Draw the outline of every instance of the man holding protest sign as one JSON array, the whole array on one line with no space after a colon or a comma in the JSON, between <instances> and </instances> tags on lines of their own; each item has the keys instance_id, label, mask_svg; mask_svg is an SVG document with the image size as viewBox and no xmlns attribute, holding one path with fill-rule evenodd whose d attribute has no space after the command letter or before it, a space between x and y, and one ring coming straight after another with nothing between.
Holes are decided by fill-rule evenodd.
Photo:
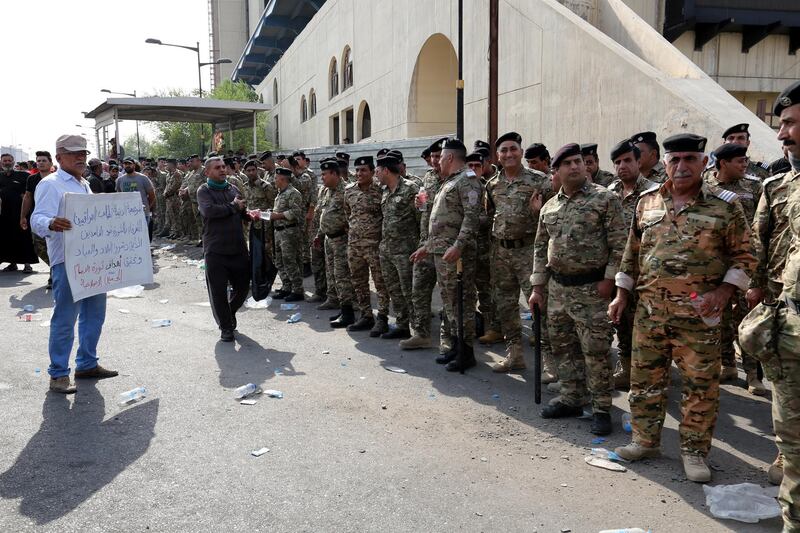
<instances>
[{"instance_id":1,"label":"man holding protest sign","mask_svg":"<svg viewBox=\"0 0 800 533\"><path fill-rule=\"evenodd\" d=\"M106 313L106 293L94 295L75 302L68 282L65 261L63 232L73 229L70 220L64 217L65 211L63 198L66 193L83 194L92 194L89 184L82 176L86 168L86 140L78 135L61 135L56 142L56 159L59 165L58 170L41 181L35 192L35 208L31 218L32 229L38 235L46 239L53 282L53 292L55 303L50 327L49 348L50 364L48 372L51 377L50 390L65 394L76 393L76 388L70 379L69 359L74 341L75 321L79 322L79 343L77 352L75 378L102 379L117 376L117 372L105 369L98 364L97 347Z\"/></svg>"}]
</instances>

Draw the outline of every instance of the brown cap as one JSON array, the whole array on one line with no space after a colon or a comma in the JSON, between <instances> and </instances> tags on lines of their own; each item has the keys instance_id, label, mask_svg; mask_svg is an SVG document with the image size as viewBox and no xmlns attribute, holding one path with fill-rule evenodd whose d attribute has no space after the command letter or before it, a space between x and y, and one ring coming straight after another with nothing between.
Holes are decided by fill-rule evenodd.
<instances>
[{"instance_id":1,"label":"brown cap","mask_svg":"<svg viewBox=\"0 0 800 533\"><path fill-rule=\"evenodd\" d=\"M72 135L66 134L60 136L56 141L56 152L80 152L82 151L88 154L86 139L79 135Z\"/></svg>"}]
</instances>

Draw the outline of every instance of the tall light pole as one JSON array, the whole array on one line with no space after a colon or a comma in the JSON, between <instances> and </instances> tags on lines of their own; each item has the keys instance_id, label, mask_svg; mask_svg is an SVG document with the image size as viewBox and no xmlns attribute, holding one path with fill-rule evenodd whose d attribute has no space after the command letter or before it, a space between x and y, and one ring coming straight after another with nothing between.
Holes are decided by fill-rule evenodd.
<instances>
[{"instance_id":1,"label":"tall light pole","mask_svg":"<svg viewBox=\"0 0 800 533\"><path fill-rule=\"evenodd\" d=\"M100 92L112 94L123 95L127 96L136 97L136 92L135 90L131 93L113 91L106 89L101 89ZM139 127L138 120L135 120L136 128L137 150L137 160L141 155Z\"/></svg>"}]
</instances>

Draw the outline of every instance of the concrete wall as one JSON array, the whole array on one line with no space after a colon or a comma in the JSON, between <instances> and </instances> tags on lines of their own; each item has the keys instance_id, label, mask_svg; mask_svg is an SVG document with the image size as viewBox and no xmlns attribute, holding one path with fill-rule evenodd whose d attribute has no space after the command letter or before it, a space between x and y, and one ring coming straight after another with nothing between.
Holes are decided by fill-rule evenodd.
<instances>
[{"instance_id":1,"label":"concrete wall","mask_svg":"<svg viewBox=\"0 0 800 533\"><path fill-rule=\"evenodd\" d=\"M661 137L681 131L692 131L716 139L727 126L740 121L754 124L752 156L770 160L780 153L772 131L757 124L758 119L620 0L591 0L591 5L573 0L602 31L554 0L500 0L500 38L499 131L518 130L527 142L541 141L554 149L567 142L598 142L603 155L618 141L640 130L655 130ZM372 117L372 142L400 139L422 133L429 135L452 132L452 125L438 109L424 110L413 88L421 81L429 87L439 87L451 77L426 66L423 46L435 34L456 44L456 4L447 0L328 0L260 86L265 102L273 102L273 82L277 80L278 102L273 113L279 115L282 145L289 147L323 146L331 143L331 118L353 108L355 116L364 101L369 104ZM488 0L472 0L465 4L464 32L465 142L487 137L488 45ZM331 58L336 57L341 71L341 53L349 45L354 57L355 86L329 99L328 72ZM317 115L301 123L300 95L308 95L312 88L317 92ZM392 20L395 26L390 34L375 20ZM420 129L419 118L430 113L430 129ZM450 103L440 99L441 108Z\"/></svg>"},{"instance_id":2,"label":"concrete wall","mask_svg":"<svg viewBox=\"0 0 800 533\"><path fill-rule=\"evenodd\" d=\"M222 64L204 68L214 68L214 86L219 85L221 80L230 79L234 68L237 63L250 36L246 14L246 3L250 0L210 0L211 10L211 25L213 48L212 56L214 61L221 58L227 58L231 60L232 64Z\"/></svg>"}]
</instances>

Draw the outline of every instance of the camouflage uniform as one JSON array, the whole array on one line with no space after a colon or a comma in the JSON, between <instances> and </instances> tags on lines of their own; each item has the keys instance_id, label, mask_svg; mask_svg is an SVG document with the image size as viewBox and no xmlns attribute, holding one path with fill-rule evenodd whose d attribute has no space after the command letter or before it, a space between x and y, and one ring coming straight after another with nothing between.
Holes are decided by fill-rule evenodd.
<instances>
[{"instance_id":1,"label":"camouflage uniform","mask_svg":"<svg viewBox=\"0 0 800 533\"><path fill-rule=\"evenodd\" d=\"M762 181L770 177L769 164L767 163L755 162L757 161L749 161L746 173L757 178Z\"/></svg>"},{"instance_id":2,"label":"camouflage uniform","mask_svg":"<svg viewBox=\"0 0 800 533\"><path fill-rule=\"evenodd\" d=\"M783 457L783 478L778 497L783 512L784 532L795 533L800 532L800 399L800 325L800 194L797 181L792 180L799 174L794 170L786 174L785 181L790 181L792 190L786 208L791 242L783 274L784 289L783 296L787 305L779 311L777 349L779 359L777 365L765 365L765 372L773 387L772 415L777 445Z\"/></svg>"},{"instance_id":3,"label":"camouflage uniform","mask_svg":"<svg viewBox=\"0 0 800 533\"><path fill-rule=\"evenodd\" d=\"M475 289L477 293L478 309L482 317L485 331L501 332L501 325L497 311L493 291L491 257L492 259L492 216L488 211L488 198L487 185L489 180L481 176L481 195L480 202L481 208L479 218L479 228L476 241Z\"/></svg>"},{"instance_id":4,"label":"camouflage uniform","mask_svg":"<svg viewBox=\"0 0 800 533\"><path fill-rule=\"evenodd\" d=\"M386 186L382 187L381 209L383 218L379 251L381 268L396 317L396 324L399 329L408 329L411 311L412 297L412 266L409 255L417 249L419 243L420 213L413 203L419 188L412 182L399 178L394 192Z\"/></svg>"},{"instance_id":5,"label":"camouflage uniform","mask_svg":"<svg viewBox=\"0 0 800 533\"><path fill-rule=\"evenodd\" d=\"M597 173L591 177L591 181L596 184L600 185L604 187L608 187L615 179L615 175L613 173L600 169L598 169Z\"/></svg>"},{"instance_id":6,"label":"camouflage uniform","mask_svg":"<svg viewBox=\"0 0 800 533\"><path fill-rule=\"evenodd\" d=\"M553 195L551 181L543 173L523 167L519 176L510 180L502 170L488 181L486 188L488 201L487 210L492 221L492 235L494 239L492 251L491 266L494 282L494 300L499 321L509 350L516 345L521 350L521 325L519 311L520 290L528 299L532 290L530 279L533 263L533 249L539 213L532 212L529 205L531 197L535 194L541 194L543 204ZM546 367L553 369L553 365L546 316L542 315L542 356Z\"/></svg>"},{"instance_id":7,"label":"camouflage uniform","mask_svg":"<svg viewBox=\"0 0 800 533\"><path fill-rule=\"evenodd\" d=\"M442 326L441 339L458 331L457 262L444 262L443 255L451 246L461 251L463 294L463 319L464 341L467 346L472 346L475 334L475 306L476 294L474 288L476 251L475 247L481 209L480 200L482 193L482 185L473 171L465 168L444 179L430 211L426 250L433 255L437 279L440 289L445 315Z\"/></svg>"},{"instance_id":8,"label":"camouflage uniform","mask_svg":"<svg viewBox=\"0 0 800 533\"><path fill-rule=\"evenodd\" d=\"M758 361L742 353L738 349L738 338L737 334L738 326L747 314L749 310L744 291L737 293L723 312L720 337L721 349L721 358L723 367L736 368L736 352L740 352L743 369L748 375L757 372ZM705 176L704 181L714 187L734 192L743 208L748 226L753 223L756 207L762 194L762 184L758 178L748 175L734 182L722 183L718 180L718 172L714 170Z\"/></svg>"},{"instance_id":9,"label":"camouflage uniform","mask_svg":"<svg viewBox=\"0 0 800 533\"><path fill-rule=\"evenodd\" d=\"M166 203L164 194L166 186L167 175L165 171L156 170L153 182L154 189L156 200L156 208L154 216L157 228L159 232L169 230L166 220Z\"/></svg>"},{"instance_id":10,"label":"camouflage uniform","mask_svg":"<svg viewBox=\"0 0 800 533\"><path fill-rule=\"evenodd\" d=\"M369 278L371 272L378 297L378 313L387 317L389 312L390 298L381 270L379 252L382 221L381 205L382 191L380 185L373 181L364 191L357 182L345 187L345 210L349 223L348 250L348 261L357 303L362 316L372 316L371 296Z\"/></svg>"},{"instance_id":11,"label":"camouflage uniform","mask_svg":"<svg viewBox=\"0 0 800 533\"><path fill-rule=\"evenodd\" d=\"M660 159L653 167L648 174L643 177L657 184L663 184L667 179L666 169Z\"/></svg>"},{"instance_id":12,"label":"camouflage uniform","mask_svg":"<svg viewBox=\"0 0 800 533\"><path fill-rule=\"evenodd\" d=\"M421 178L411 173L408 173L403 177L407 180L411 181L417 185L418 187L422 188L424 184L423 182L423 178Z\"/></svg>"},{"instance_id":13,"label":"camouflage uniform","mask_svg":"<svg viewBox=\"0 0 800 533\"><path fill-rule=\"evenodd\" d=\"M166 224L173 235L178 236L185 234L185 230L180 217L180 199L178 196L178 191L180 188L183 175L180 171L175 170L172 174L168 173L164 192L166 216Z\"/></svg>"},{"instance_id":14,"label":"camouflage uniform","mask_svg":"<svg viewBox=\"0 0 800 533\"><path fill-rule=\"evenodd\" d=\"M631 294L628 305L624 311L619 323L615 327L617 335L619 355L618 370L623 371L625 375L629 375L632 350L633 321L636 305L635 294ZM609 190L618 196L622 205L624 222L626 233L630 230L639 196L645 191L657 185L640 175L637 179L633 191L625 196L624 185L621 179L617 178L608 186Z\"/></svg>"},{"instance_id":15,"label":"camouflage uniform","mask_svg":"<svg viewBox=\"0 0 800 533\"><path fill-rule=\"evenodd\" d=\"M318 208L320 212L319 229L316 237L324 241L326 264L326 275L329 287L336 286L335 294L342 306L352 305L354 293L348 261L348 218L345 211L345 202L344 198L345 184L341 178L335 188L324 187L320 194ZM329 292L329 297L333 296Z\"/></svg>"},{"instance_id":16,"label":"camouflage uniform","mask_svg":"<svg viewBox=\"0 0 800 533\"><path fill-rule=\"evenodd\" d=\"M314 278L315 292L315 296L324 297L331 294L331 290L335 296L335 287L332 283L330 288L327 283L326 270L326 260L324 246L317 248L312 246L310 252L310 257L312 273ZM319 227L320 209L315 209L313 218L311 224L311 235L316 236ZM315 205L319 205L319 199L324 191L324 187L318 190ZM338 295L333 301L338 303Z\"/></svg>"},{"instance_id":17,"label":"camouflage uniform","mask_svg":"<svg viewBox=\"0 0 800 533\"><path fill-rule=\"evenodd\" d=\"M247 209L251 210L258 209L263 211L270 210L274 207L277 190L275 186L257 178L252 182L248 179L242 187L241 191L247 205ZM254 228L259 229L263 226L265 229L265 236L264 247L273 258L274 256L274 239L271 221L260 220L250 222ZM248 237L247 232L245 232L246 242Z\"/></svg>"},{"instance_id":18,"label":"camouflage uniform","mask_svg":"<svg viewBox=\"0 0 800 533\"><path fill-rule=\"evenodd\" d=\"M670 180L664 185L645 192L640 197L617 279L617 286L638 293L638 304L635 315L629 400L632 415L633 441L645 447L658 447L667 404L670 368L674 359L682 377L681 421L679 427L681 450L685 453L706 456L709 452L719 404L720 350L720 328L705 325L690 302L690 292L702 294L715 289L724 281L746 290L755 261L750 251L749 233L744 213L734 194L703 184L695 200L674 214Z\"/></svg>"},{"instance_id":19,"label":"camouflage uniform","mask_svg":"<svg viewBox=\"0 0 800 533\"><path fill-rule=\"evenodd\" d=\"M187 180L188 189L192 210L192 214L194 218L194 222L198 237L201 238L203 231L203 223L202 218L199 212L199 207L197 197L197 191L202 184L206 183L207 179L205 175L202 167L192 174L190 176Z\"/></svg>"},{"instance_id":20,"label":"camouflage uniform","mask_svg":"<svg viewBox=\"0 0 800 533\"><path fill-rule=\"evenodd\" d=\"M608 300L599 296L596 283L603 279L614 279L625 246L626 232L621 204L615 194L587 180L582 187L570 197L564 193L563 188L542 207L536 236L531 284L537 286L548 284L548 299L546 308L551 346L558 366L558 375L561 388L561 403L572 406L580 406L588 385L594 413L608 413L611 406L611 372L609 353L612 337L612 326L607 317ZM588 281L577 279L583 276L596 279Z\"/></svg>"},{"instance_id":21,"label":"camouflage uniform","mask_svg":"<svg viewBox=\"0 0 800 533\"><path fill-rule=\"evenodd\" d=\"M182 225L186 229L185 236L194 240L200 238L202 232L198 232L191 199L191 191L188 196L181 197L180 217L182 221ZM186 189L190 191L190 186L194 176L197 171L191 170L183 177L181 184L181 189Z\"/></svg>"},{"instance_id":22,"label":"camouflage uniform","mask_svg":"<svg viewBox=\"0 0 800 533\"><path fill-rule=\"evenodd\" d=\"M304 172L292 177L292 184L301 194L304 210L302 220L300 221L301 227L302 257L304 263L310 263L310 246L307 226L306 215L310 206L316 204L316 190L312 190L313 183L311 178Z\"/></svg>"},{"instance_id":23,"label":"camouflage uniform","mask_svg":"<svg viewBox=\"0 0 800 533\"><path fill-rule=\"evenodd\" d=\"M277 193L273 212L285 214L288 219L273 221L275 236L275 254L276 264L285 290L298 294L303 294L301 235L299 222L304 216L301 193L289 184L284 190Z\"/></svg>"}]
</instances>

